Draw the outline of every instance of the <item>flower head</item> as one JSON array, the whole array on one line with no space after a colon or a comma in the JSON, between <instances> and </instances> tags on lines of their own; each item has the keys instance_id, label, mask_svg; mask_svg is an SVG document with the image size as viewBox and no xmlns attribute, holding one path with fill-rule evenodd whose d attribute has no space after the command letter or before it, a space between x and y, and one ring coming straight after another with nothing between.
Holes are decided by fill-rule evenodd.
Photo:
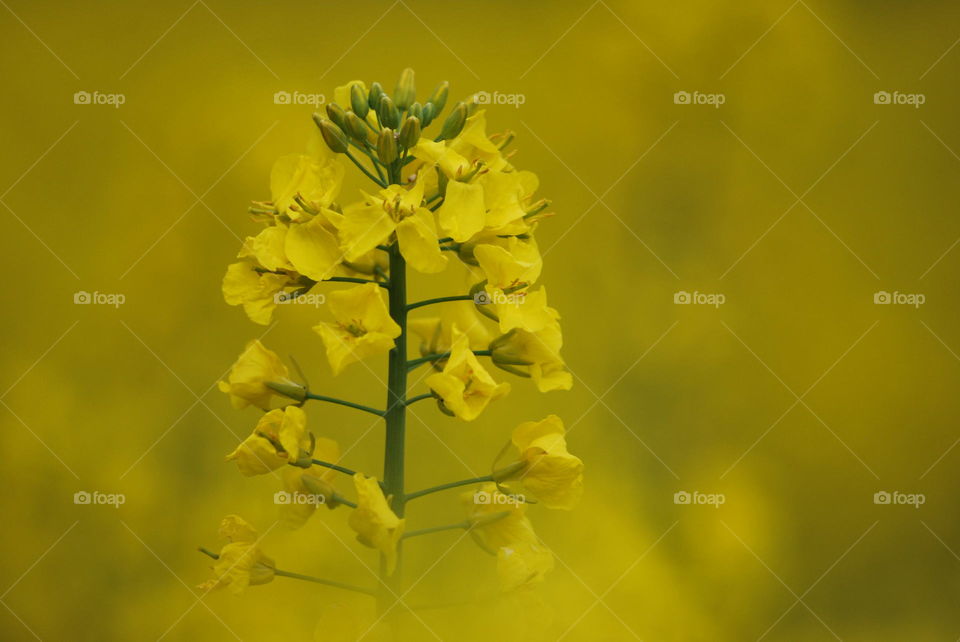
<instances>
[{"instance_id":1,"label":"flower head","mask_svg":"<svg viewBox=\"0 0 960 642\"><path fill-rule=\"evenodd\" d=\"M475 420L491 401L501 398L509 392L511 386L507 383L497 383L484 368L470 348L469 337L454 328L453 333L453 343L450 356L441 373L437 373L427 377L426 383L441 400L444 408L459 418L468 421Z\"/></svg>"},{"instance_id":2,"label":"flower head","mask_svg":"<svg viewBox=\"0 0 960 642\"><path fill-rule=\"evenodd\" d=\"M327 301L336 322L319 324L313 328L320 334L325 345L329 362L335 374L339 374L346 365L373 355L389 352L394 346L394 339L401 334L401 329L391 317L384 302L378 285L372 283L330 293Z\"/></svg>"},{"instance_id":3,"label":"flower head","mask_svg":"<svg viewBox=\"0 0 960 642\"><path fill-rule=\"evenodd\" d=\"M282 409L275 409L263 414L251 435L226 457L226 461L236 461L242 475L251 476L268 473L298 460L301 450L309 449L310 439L306 429L306 415L299 406L288 406Z\"/></svg>"},{"instance_id":4,"label":"flower head","mask_svg":"<svg viewBox=\"0 0 960 642\"><path fill-rule=\"evenodd\" d=\"M405 520L399 518L390 508L377 480L358 473L354 477L357 495L357 508L351 512L348 522L350 526L357 534L357 539L361 544L378 550L385 556L388 575L392 575L397 562L397 545L403 533Z\"/></svg>"},{"instance_id":5,"label":"flower head","mask_svg":"<svg viewBox=\"0 0 960 642\"><path fill-rule=\"evenodd\" d=\"M287 466L282 469L281 474L283 489L290 501L280 504L280 517L287 528L296 529L304 525L322 503L331 509L336 507L333 483L337 473L334 469L313 465L306 469L296 466ZM340 457L340 449L336 442L327 438L317 438L315 442L312 457L330 463L336 463ZM308 501L300 499L305 497Z\"/></svg>"},{"instance_id":6,"label":"flower head","mask_svg":"<svg viewBox=\"0 0 960 642\"><path fill-rule=\"evenodd\" d=\"M522 485L523 489L549 508L570 510L577 504L582 494L583 478L583 462L567 451L564 426L561 419L554 414L538 422L525 422L516 427L512 436L512 442L519 452L521 460L525 465L516 472L500 481L516 480Z\"/></svg>"},{"instance_id":7,"label":"flower head","mask_svg":"<svg viewBox=\"0 0 960 642\"><path fill-rule=\"evenodd\" d=\"M213 569L214 577L197 587L202 590L207 591L226 587L235 594L241 593L250 585L264 584L272 581L275 571L275 563L260 550L257 544L258 538L256 530L239 516L230 515L221 520L220 535L230 541L221 550Z\"/></svg>"},{"instance_id":8,"label":"flower head","mask_svg":"<svg viewBox=\"0 0 960 642\"><path fill-rule=\"evenodd\" d=\"M226 382L222 381L217 385L221 391L229 394L234 407L240 409L253 405L268 411L276 391L268 386L269 383L278 383L292 386L294 390L300 387L289 378L289 371L274 352L264 347L258 339L250 342L234 364Z\"/></svg>"},{"instance_id":9,"label":"flower head","mask_svg":"<svg viewBox=\"0 0 960 642\"><path fill-rule=\"evenodd\" d=\"M515 328L493 340L490 344L493 362L501 368L517 374L530 376L541 393L556 390L569 390L572 386L572 376L559 355L562 344L562 333L555 309L547 308L555 318L538 332L531 332L519 328Z\"/></svg>"}]
</instances>

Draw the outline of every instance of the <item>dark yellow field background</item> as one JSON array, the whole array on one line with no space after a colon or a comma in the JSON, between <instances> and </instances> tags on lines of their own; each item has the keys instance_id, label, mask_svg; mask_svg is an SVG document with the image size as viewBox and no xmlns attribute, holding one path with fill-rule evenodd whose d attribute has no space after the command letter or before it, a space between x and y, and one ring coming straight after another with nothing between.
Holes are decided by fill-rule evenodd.
<instances>
[{"instance_id":1,"label":"dark yellow field background","mask_svg":"<svg viewBox=\"0 0 960 642\"><path fill-rule=\"evenodd\" d=\"M423 403L409 424L409 488L484 473L515 424L557 412L569 428L570 449L586 462L586 493L575 513L530 509L536 528L559 562L540 593L554 612L532 622L546 641L955 640L960 634L960 476L958 274L959 108L960 10L956 3L751 0L740 2L293 2L1 2L0 221L3 230L0 404L0 638L7 640L309 640L322 609L343 598L334 590L280 578L239 597L217 592L199 603L193 586L207 578L208 562L195 548L216 545L220 517L237 512L262 528L276 520L272 478L245 479L221 460L252 427L258 413L234 411L213 385L260 329L222 301L219 282L242 237L258 229L245 213L249 200L269 198L268 172L276 157L305 149L312 107L276 104L275 91L322 93L355 78L392 84L402 68L413 66L422 92L447 78L457 99L481 90L524 95L524 105L490 108L491 129L517 132L517 166L535 171L557 214L538 230L551 304L561 311L574 390L543 395L523 381L475 423L458 423ZM299 533L271 532L263 546L284 568L368 584L374 554L355 545L343 510L321 514ZM448 533L409 542L407 560L418 601L465 596L494 583L493 562L466 538L433 565L458 535ZM314 389L380 406L383 385L363 366L332 378L318 337L310 330L325 310L283 309L264 343L304 364ZM367 416L331 406L310 406L310 428L351 448L346 464L379 475L383 438ZM492 611L484 629L467 630L441 612L426 611L423 619L442 640L516 639L517 620ZM410 507L411 529L460 519L454 496L436 496ZM413 297L458 293L459 280L451 270L439 279L414 276ZM79 490L126 494L122 508L74 505ZM677 491L724 494L720 508L674 504ZM123 306L74 305L77 291L124 294ZM123 106L73 104L77 91L124 94ZM924 494L923 506L874 504L878 491ZM721 307L674 304L679 291L725 295ZM873 304L877 291L925 295L923 306ZM724 94L722 106L675 104L677 91ZM877 91L924 95L923 106L874 104ZM386 358L368 364L384 373Z\"/></svg>"}]
</instances>

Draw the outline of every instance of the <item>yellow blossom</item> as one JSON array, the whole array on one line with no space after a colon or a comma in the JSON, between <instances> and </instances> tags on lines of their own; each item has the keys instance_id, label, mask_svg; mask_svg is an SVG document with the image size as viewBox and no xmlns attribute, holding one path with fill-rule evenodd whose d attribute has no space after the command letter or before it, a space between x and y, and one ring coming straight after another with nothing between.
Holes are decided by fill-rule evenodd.
<instances>
[{"instance_id":1,"label":"yellow blossom","mask_svg":"<svg viewBox=\"0 0 960 642\"><path fill-rule=\"evenodd\" d=\"M324 342L329 362L335 374L339 374L346 365L372 355L389 352L394 346L394 339L401 334L401 329L390 316L380 292L380 286L371 283L331 293L328 297L328 305L335 319L334 323L323 323L314 327Z\"/></svg>"},{"instance_id":2,"label":"yellow blossom","mask_svg":"<svg viewBox=\"0 0 960 642\"><path fill-rule=\"evenodd\" d=\"M512 443L519 450L521 461L527 465L503 481L518 480L524 491L529 493L546 507L569 510L578 503L582 493L583 479L583 464L581 460L567 451L564 426L561 419L553 414L538 422L525 422L516 427L512 436Z\"/></svg>"},{"instance_id":3,"label":"yellow blossom","mask_svg":"<svg viewBox=\"0 0 960 642\"><path fill-rule=\"evenodd\" d=\"M470 165L468 160L448 146L443 142L436 142L427 138L421 138L417 144L410 149L410 154L430 165L438 165L443 172L451 179L456 179L469 171Z\"/></svg>"},{"instance_id":4,"label":"yellow blossom","mask_svg":"<svg viewBox=\"0 0 960 642\"><path fill-rule=\"evenodd\" d=\"M467 491L461 495L461 500L467 509L468 519L473 525L469 531L474 540L485 550L498 556L497 566L500 585L503 590L511 590L541 581L544 575L553 568L553 556L537 537L529 520L526 516L526 504L517 498L502 494L494 483L482 484L476 491Z\"/></svg>"},{"instance_id":5,"label":"yellow blossom","mask_svg":"<svg viewBox=\"0 0 960 642\"><path fill-rule=\"evenodd\" d=\"M230 395L232 404L235 408L242 409L249 405L253 405L269 411L272 398L277 393L265 384L272 382L293 386L299 385L289 379L289 371L274 352L264 347L258 339L248 343L245 349L233 366L226 382L222 381L218 384L220 390Z\"/></svg>"},{"instance_id":6,"label":"yellow blossom","mask_svg":"<svg viewBox=\"0 0 960 642\"><path fill-rule=\"evenodd\" d=\"M338 232L332 220L340 215L330 210L322 210L318 215L305 217L302 221L289 227L284 240L284 251L286 259L297 272L315 281L326 279L334 274L344 257L339 245Z\"/></svg>"},{"instance_id":7,"label":"yellow blossom","mask_svg":"<svg viewBox=\"0 0 960 642\"><path fill-rule=\"evenodd\" d=\"M352 511L348 520L349 525L357 534L357 540L363 545L377 549L384 555L388 576L393 574L397 559L397 545L403 533L405 520L399 518L390 508L377 480L358 473L354 477L357 495L357 508Z\"/></svg>"},{"instance_id":8,"label":"yellow blossom","mask_svg":"<svg viewBox=\"0 0 960 642\"><path fill-rule=\"evenodd\" d=\"M287 215L291 220L297 220L305 216L302 209L293 198L299 194L302 199L316 208L327 207L335 200L341 186L344 173L342 162L323 145L314 145L314 155L295 154L284 156L276 161L271 171L270 184L272 201L278 213Z\"/></svg>"},{"instance_id":9,"label":"yellow blossom","mask_svg":"<svg viewBox=\"0 0 960 642\"><path fill-rule=\"evenodd\" d=\"M504 366L506 370L529 374L540 392L546 392L554 390L569 390L572 386L572 377L559 354L562 343L562 335L557 312L551 308L547 308L553 319L537 332L530 332L516 327L490 342L494 363Z\"/></svg>"},{"instance_id":10,"label":"yellow blossom","mask_svg":"<svg viewBox=\"0 0 960 642\"><path fill-rule=\"evenodd\" d=\"M273 579L275 571L275 562L261 551L257 545L258 536L254 528L241 518L235 515L229 515L221 522L220 535L230 541L220 551L219 557L213 567L213 578L197 587L208 592L215 589L227 588L235 594L240 594L250 585L256 585L268 583Z\"/></svg>"},{"instance_id":11,"label":"yellow blossom","mask_svg":"<svg viewBox=\"0 0 960 642\"><path fill-rule=\"evenodd\" d=\"M333 495L333 483L338 471L322 466L314 465L306 469L296 466L287 466L281 470L281 474L285 503L280 503L280 516L285 526L292 529L301 528L322 503L329 508L334 508ZM331 463L337 463L340 457L340 449L336 442L327 438L317 438L314 447L312 458Z\"/></svg>"},{"instance_id":12,"label":"yellow blossom","mask_svg":"<svg viewBox=\"0 0 960 642\"><path fill-rule=\"evenodd\" d=\"M460 419L470 421L475 420L491 401L501 398L509 392L511 386L507 383L497 383L484 368L470 348L468 336L455 329L452 333L454 337L450 356L441 373L433 374L426 379L426 383L442 401L444 407Z\"/></svg>"},{"instance_id":13,"label":"yellow blossom","mask_svg":"<svg viewBox=\"0 0 960 642\"><path fill-rule=\"evenodd\" d=\"M487 348L491 338L491 334L476 312L476 307L472 301L456 301L443 304L439 317L427 317L408 320L408 329L421 339L420 350L421 355L442 354L450 351L454 337L454 329L467 335L471 350L482 350Z\"/></svg>"},{"instance_id":14,"label":"yellow blossom","mask_svg":"<svg viewBox=\"0 0 960 642\"><path fill-rule=\"evenodd\" d=\"M276 409L266 413L259 420L252 434L248 437L232 452L226 456L226 461L236 461L241 473L247 476L269 473L299 459L301 449L308 449L310 441L306 428L306 415L299 406L288 406L282 409Z\"/></svg>"},{"instance_id":15,"label":"yellow blossom","mask_svg":"<svg viewBox=\"0 0 960 642\"><path fill-rule=\"evenodd\" d=\"M278 298L284 290L294 282L289 275L257 271L252 261L241 261L229 265L223 279L222 288L225 301L230 305L241 305L250 320L261 325L268 325L271 321L278 302Z\"/></svg>"}]
</instances>

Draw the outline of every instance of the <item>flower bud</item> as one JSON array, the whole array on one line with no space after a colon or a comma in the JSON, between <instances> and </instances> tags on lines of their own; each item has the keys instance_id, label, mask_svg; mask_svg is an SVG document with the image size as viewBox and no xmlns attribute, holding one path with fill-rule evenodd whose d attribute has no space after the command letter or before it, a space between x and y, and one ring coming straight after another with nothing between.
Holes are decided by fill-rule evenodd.
<instances>
[{"instance_id":1,"label":"flower bud","mask_svg":"<svg viewBox=\"0 0 960 642\"><path fill-rule=\"evenodd\" d=\"M446 119L443 124L438 140L448 140L456 137L463 129L467 116L467 109L463 102L458 102Z\"/></svg>"},{"instance_id":2,"label":"flower bud","mask_svg":"<svg viewBox=\"0 0 960 642\"><path fill-rule=\"evenodd\" d=\"M381 97L384 93L381 84L378 82L372 82L368 95L368 106L372 109L376 110L379 106Z\"/></svg>"},{"instance_id":3,"label":"flower bud","mask_svg":"<svg viewBox=\"0 0 960 642\"><path fill-rule=\"evenodd\" d=\"M378 157L381 162L385 164L389 164L395 161L398 157L398 152L396 139L393 130L389 128L383 128L380 133L377 147Z\"/></svg>"},{"instance_id":4,"label":"flower bud","mask_svg":"<svg viewBox=\"0 0 960 642\"><path fill-rule=\"evenodd\" d=\"M429 126L438 112L435 105L433 103L427 102L423 107L421 120L423 128Z\"/></svg>"},{"instance_id":5,"label":"flower bud","mask_svg":"<svg viewBox=\"0 0 960 642\"><path fill-rule=\"evenodd\" d=\"M336 153L343 153L347 151L349 145L346 137L341 129L330 120L323 118L318 114L314 114L314 120L318 126L324 140L330 149Z\"/></svg>"},{"instance_id":6,"label":"flower bud","mask_svg":"<svg viewBox=\"0 0 960 642\"><path fill-rule=\"evenodd\" d=\"M388 95L381 95L379 106L377 111L379 120L382 127L386 127L394 129L400 125L400 111Z\"/></svg>"},{"instance_id":7,"label":"flower bud","mask_svg":"<svg viewBox=\"0 0 960 642\"><path fill-rule=\"evenodd\" d=\"M406 110L415 100L415 74L413 69L408 67L403 70L397 84L394 95L396 99L397 107L402 111Z\"/></svg>"},{"instance_id":8,"label":"flower bud","mask_svg":"<svg viewBox=\"0 0 960 642\"><path fill-rule=\"evenodd\" d=\"M438 115L442 112L447 100L449 88L449 82L443 80L435 89L428 102L434 105L434 116Z\"/></svg>"},{"instance_id":9,"label":"flower bud","mask_svg":"<svg viewBox=\"0 0 960 642\"><path fill-rule=\"evenodd\" d=\"M346 115L343 109L337 103L328 103L325 108L329 119L342 130L346 130Z\"/></svg>"},{"instance_id":10,"label":"flower bud","mask_svg":"<svg viewBox=\"0 0 960 642\"><path fill-rule=\"evenodd\" d=\"M403 124L400 131L398 141L400 145L403 149L408 149L416 145L419 140L421 132L421 126L418 118L411 116L406 119Z\"/></svg>"},{"instance_id":11,"label":"flower bud","mask_svg":"<svg viewBox=\"0 0 960 642\"><path fill-rule=\"evenodd\" d=\"M346 113L346 133L350 135L352 138L361 143L365 143L367 140L367 128L363 121L353 112L351 111Z\"/></svg>"},{"instance_id":12,"label":"flower bud","mask_svg":"<svg viewBox=\"0 0 960 642\"><path fill-rule=\"evenodd\" d=\"M418 118L422 122L423 106L419 102L415 102L407 109L408 116L412 116Z\"/></svg>"},{"instance_id":13,"label":"flower bud","mask_svg":"<svg viewBox=\"0 0 960 642\"><path fill-rule=\"evenodd\" d=\"M307 390L302 386L290 381L279 382L273 381L269 381L264 384L272 390L286 397L299 401L305 401Z\"/></svg>"},{"instance_id":14,"label":"flower bud","mask_svg":"<svg viewBox=\"0 0 960 642\"><path fill-rule=\"evenodd\" d=\"M354 113L361 119L365 119L370 107L368 102L368 98L362 86L358 83L354 83L351 87L351 105Z\"/></svg>"},{"instance_id":15,"label":"flower bud","mask_svg":"<svg viewBox=\"0 0 960 642\"><path fill-rule=\"evenodd\" d=\"M333 486L321 478L305 473L300 478L303 485L310 494L324 497L323 503L332 509L336 506L335 493Z\"/></svg>"}]
</instances>

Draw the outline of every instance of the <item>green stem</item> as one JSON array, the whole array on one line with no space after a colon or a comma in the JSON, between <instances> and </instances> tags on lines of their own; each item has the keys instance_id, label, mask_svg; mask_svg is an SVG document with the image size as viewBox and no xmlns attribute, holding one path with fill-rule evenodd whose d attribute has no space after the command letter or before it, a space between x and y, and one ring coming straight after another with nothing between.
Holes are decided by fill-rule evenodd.
<instances>
[{"instance_id":1,"label":"green stem","mask_svg":"<svg viewBox=\"0 0 960 642\"><path fill-rule=\"evenodd\" d=\"M358 161L354 155L350 153L348 148L344 153L368 178L381 187L386 187L386 184L377 177L372 174Z\"/></svg>"},{"instance_id":2,"label":"green stem","mask_svg":"<svg viewBox=\"0 0 960 642\"><path fill-rule=\"evenodd\" d=\"M330 277L322 281L324 282L335 282L358 283L363 284L370 283L374 283L386 289L390 284L370 279L366 279L353 277Z\"/></svg>"},{"instance_id":3,"label":"green stem","mask_svg":"<svg viewBox=\"0 0 960 642\"><path fill-rule=\"evenodd\" d=\"M311 462L315 465L328 468L345 474L352 477L357 474L357 472L345 467L340 466L336 464L316 459L312 459Z\"/></svg>"},{"instance_id":4,"label":"green stem","mask_svg":"<svg viewBox=\"0 0 960 642\"><path fill-rule=\"evenodd\" d=\"M473 484L493 481L493 475L484 476L450 482L411 493L405 496L405 501L408 502L419 497L433 493L449 489Z\"/></svg>"},{"instance_id":5,"label":"green stem","mask_svg":"<svg viewBox=\"0 0 960 642\"><path fill-rule=\"evenodd\" d=\"M417 308L437 303L457 301L472 301L475 296L467 294L469 295L460 295L441 297L415 302L407 305L405 310L410 311Z\"/></svg>"},{"instance_id":6,"label":"green stem","mask_svg":"<svg viewBox=\"0 0 960 642\"><path fill-rule=\"evenodd\" d=\"M418 401L423 400L430 398L434 396L432 392L428 393L425 393L405 400L405 405L409 406Z\"/></svg>"},{"instance_id":7,"label":"green stem","mask_svg":"<svg viewBox=\"0 0 960 642\"><path fill-rule=\"evenodd\" d=\"M396 242L390 246L389 259L390 286L389 291L389 310L391 317L401 330L389 355L388 370L388 387L385 417L386 427L383 481L385 495L391 496L391 508L398 517L403 518L405 510L404 482L406 397L407 381L407 339L406 264ZM378 598L378 607L381 613L386 612L397 596L402 594L402 575L401 571L402 549L398 542L397 550L398 560L395 572L389 577L386 571L386 559L381 555L380 571L383 587ZM395 178L397 171L391 167L391 178Z\"/></svg>"},{"instance_id":8,"label":"green stem","mask_svg":"<svg viewBox=\"0 0 960 642\"><path fill-rule=\"evenodd\" d=\"M401 539L405 539L449 530L467 529L471 527L471 523L467 521L458 523L409 531L402 535Z\"/></svg>"},{"instance_id":9,"label":"green stem","mask_svg":"<svg viewBox=\"0 0 960 642\"><path fill-rule=\"evenodd\" d=\"M377 594L375 590L337 581L324 579L297 573L275 569L273 573L277 576L292 578L342 589L374 596ZM215 560L221 556L203 547L199 547L199 551Z\"/></svg>"},{"instance_id":10,"label":"green stem","mask_svg":"<svg viewBox=\"0 0 960 642\"><path fill-rule=\"evenodd\" d=\"M322 395L306 392L306 399L317 400L342 405L367 412L379 416L384 416L385 412L380 410L352 402Z\"/></svg>"},{"instance_id":11,"label":"green stem","mask_svg":"<svg viewBox=\"0 0 960 642\"><path fill-rule=\"evenodd\" d=\"M452 354L449 352L442 353L433 353L407 362L407 366L410 370L420 365L427 362L431 362L447 358ZM477 356L492 356L492 350L476 350L472 353Z\"/></svg>"}]
</instances>

